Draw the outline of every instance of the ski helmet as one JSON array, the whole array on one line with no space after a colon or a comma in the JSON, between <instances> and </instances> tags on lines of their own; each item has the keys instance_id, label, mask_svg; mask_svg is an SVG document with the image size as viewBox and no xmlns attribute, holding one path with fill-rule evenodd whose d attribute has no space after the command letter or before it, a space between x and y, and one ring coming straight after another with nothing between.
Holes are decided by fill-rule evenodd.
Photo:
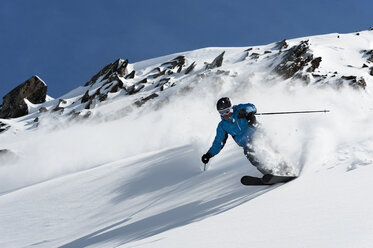
<instances>
[{"instance_id":1,"label":"ski helmet","mask_svg":"<svg viewBox=\"0 0 373 248\"><path fill-rule=\"evenodd\" d=\"M218 112L222 115L228 114L232 109L232 105L230 99L227 97L222 97L224 98L220 98L217 103L217 108Z\"/></svg>"}]
</instances>

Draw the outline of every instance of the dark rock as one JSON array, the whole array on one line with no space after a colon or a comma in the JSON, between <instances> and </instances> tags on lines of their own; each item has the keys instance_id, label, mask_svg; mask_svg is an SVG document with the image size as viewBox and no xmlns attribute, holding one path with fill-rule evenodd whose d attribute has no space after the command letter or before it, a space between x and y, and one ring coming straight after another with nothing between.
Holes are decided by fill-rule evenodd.
<instances>
[{"instance_id":1,"label":"dark rock","mask_svg":"<svg viewBox=\"0 0 373 248\"><path fill-rule=\"evenodd\" d=\"M163 63L161 66L165 66L168 69L173 69L177 67L179 67L178 70L178 74L181 71L182 67L185 63L185 56L179 56L177 57L172 60L168 62Z\"/></svg>"},{"instance_id":2,"label":"dark rock","mask_svg":"<svg viewBox=\"0 0 373 248\"><path fill-rule=\"evenodd\" d=\"M244 51L244 52L248 52L252 50L253 50L253 48L249 48L245 50Z\"/></svg>"},{"instance_id":3,"label":"dark rock","mask_svg":"<svg viewBox=\"0 0 373 248\"><path fill-rule=\"evenodd\" d=\"M192 70L193 72L194 67L195 69L196 63L197 62L193 62L185 71L185 74L189 74Z\"/></svg>"},{"instance_id":4,"label":"dark rock","mask_svg":"<svg viewBox=\"0 0 373 248\"><path fill-rule=\"evenodd\" d=\"M29 79L14 89L3 97L3 103L0 112L0 118L15 118L23 116L28 114L28 108L26 103L23 99L28 99L31 103L36 104L44 103L46 100L47 86L38 76L34 76Z\"/></svg>"},{"instance_id":5,"label":"dark rock","mask_svg":"<svg viewBox=\"0 0 373 248\"><path fill-rule=\"evenodd\" d=\"M247 51L245 51L243 55L242 54L241 58L239 58L237 62L240 62L246 60L246 59L249 55L249 52Z\"/></svg>"},{"instance_id":6,"label":"dark rock","mask_svg":"<svg viewBox=\"0 0 373 248\"><path fill-rule=\"evenodd\" d=\"M205 69L213 69L221 66L223 62L223 57L225 53L225 51L222 53L214 59L214 60L211 64L207 64Z\"/></svg>"},{"instance_id":7,"label":"dark rock","mask_svg":"<svg viewBox=\"0 0 373 248\"><path fill-rule=\"evenodd\" d=\"M361 33L356 33L357 36L361 35L359 34Z\"/></svg>"},{"instance_id":8,"label":"dark rock","mask_svg":"<svg viewBox=\"0 0 373 248\"><path fill-rule=\"evenodd\" d=\"M62 110L63 113L64 109L64 108L59 105L64 104L68 103L63 99L59 99L59 103L57 105L53 110L52 108L52 112L54 112Z\"/></svg>"},{"instance_id":9,"label":"dark rock","mask_svg":"<svg viewBox=\"0 0 373 248\"><path fill-rule=\"evenodd\" d=\"M43 107L39 108L39 113L43 113L48 111L46 107Z\"/></svg>"},{"instance_id":10,"label":"dark rock","mask_svg":"<svg viewBox=\"0 0 373 248\"><path fill-rule=\"evenodd\" d=\"M368 59L369 62L373 62L373 50L369 50L371 51L367 51L366 54L369 56Z\"/></svg>"},{"instance_id":11,"label":"dark rock","mask_svg":"<svg viewBox=\"0 0 373 248\"><path fill-rule=\"evenodd\" d=\"M276 43L274 49L278 50L282 50L288 48L288 45L285 38L284 40L277 42Z\"/></svg>"},{"instance_id":12,"label":"dark rock","mask_svg":"<svg viewBox=\"0 0 373 248\"><path fill-rule=\"evenodd\" d=\"M373 76L373 67L370 67L370 75Z\"/></svg>"},{"instance_id":13,"label":"dark rock","mask_svg":"<svg viewBox=\"0 0 373 248\"><path fill-rule=\"evenodd\" d=\"M355 76L342 76L341 78L345 80L355 80L358 78Z\"/></svg>"},{"instance_id":14,"label":"dark rock","mask_svg":"<svg viewBox=\"0 0 373 248\"><path fill-rule=\"evenodd\" d=\"M125 79L133 79L135 76L135 70L132 71L132 72L125 77Z\"/></svg>"},{"instance_id":15,"label":"dark rock","mask_svg":"<svg viewBox=\"0 0 373 248\"><path fill-rule=\"evenodd\" d=\"M250 56L251 59L258 59L259 58L259 54L257 53L252 53Z\"/></svg>"},{"instance_id":16,"label":"dark rock","mask_svg":"<svg viewBox=\"0 0 373 248\"><path fill-rule=\"evenodd\" d=\"M155 74L154 74L147 76L154 79L164 75L166 72L166 70L164 70L159 72Z\"/></svg>"},{"instance_id":17,"label":"dark rock","mask_svg":"<svg viewBox=\"0 0 373 248\"><path fill-rule=\"evenodd\" d=\"M10 128L9 127L7 124L0 122L0 133L5 131Z\"/></svg>"},{"instance_id":18,"label":"dark rock","mask_svg":"<svg viewBox=\"0 0 373 248\"><path fill-rule=\"evenodd\" d=\"M137 93L146 86L142 84L136 84L132 87L131 88L130 92L129 90L128 93L130 95L132 95Z\"/></svg>"},{"instance_id":19,"label":"dark rock","mask_svg":"<svg viewBox=\"0 0 373 248\"><path fill-rule=\"evenodd\" d=\"M305 82L307 86L311 81L311 79L309 74L303 74L298 72L298 73L294 75L294 78L299 79Z\"/></svg>"},{"instance_id":20,"label":"dark rock","mask_svg":"<svg viewBox=\"0 0 373 248\"><path fill-rule=\"evenodd\" d=\"M108 93L104 94L99 95L99 101L103 102L103 101L107 100L108 96Z\"/></svg>"},{"instance_id":21,"label":"dark rock","mask_svg":"<svg viewBox=\"0 0 373 248\"><path fill-rule=\"evenodd\" d=\"M119 76L125 76L125 74L126 68L128 64L128 60L122 61L121 59L117 59L114 63L111 63L107 65L102 69L87 82L84 86L89 86L95 84L100 77L102 77L101 81L102 80L105 80L114 77L112 80L115 80L115 76L121 75Z\"/></svg>"},{"instance_id":22,"label":"dark rock","mask_svg":"<svg viewBox=\"0 0 373 248\"><path fill-rule=\"evenodd\" d=\"M221 70L217 70L216 74L219 75L229 75L230 73L230 71Z\"/></svg>"},{"instance_id":23,"label":"dark rock","mask_svg":"<svg viewBox=\"0 0 373 248\"><path fill-rule=\"evenodd\" d=\"M83 115L82 118L86 119L90 117L92 114L92 112L91 111L87 111L89 112L85 112L87 113Z\"/></svg>"},{"instance_id":24,"label":"dark rock","mask_svg":"<svg viewBox=\"0 0 373 248\"><path fill-rule=\"evenodd\" d=\"M147 79L145 77L144 79L138 82L130 87L126 88L127 93L130 95L132 95L139 92L140 90L144 88L146 83L147 83Z\"/></svg>"},{"instance_id":25,"label":"dark rock","mask_svg":"<svg viewBox=\"0 0 373 248\"><path fill-rule=\"evenodd\" d=\"M112 87L113 85L113 83L111 83L103 89L105 90L105 91Z\"/></svg>"},{"instance_id":26,"label":"dark rock","mask_svg":"<svg viewBox=\"0 0 373 248\"><path fill-rule=\"evenodd\" d=\"M358 81L356 76L342 76L341 79L349 81L349 85L355 88L361 88L365 89L367 84L366 83L365 79L362 76Z\"/></svg>"},{"instance_id":27,"label":"dark rock","mask_svg":"<svg viewBox=\"0 0 373 248\"><path fill-rule=\"evenodd\" d=\"M86 103L85 109L93 109L96 105L96 100L95 99L91 99L88 103L87 105Z\"/></svg>"},{"instance_id":28,"label":"dark rock","mask_svg":"<svg viewBox=\"0 0 373 248\"><path fill-rule=\"evenodd\" d=\"M118 72L121 77L125 77L126 75L126 68L128 64L128 59L126 59L120 66L118 70Z\"/></svg>"},{"instance_id":29,"label":"dark rock","mask_svg":"<svg viewBox=\"0 0 373 248\"><path fill-rule=\"evenodd\" d=\"M322 58L320 57L318 57L316 58L311 61L311 65L307 70L307 72L314 72L316 68L317 69L319 67L320 63L322 60Z\"/></svg>"},{"instance_id":30,"label":"dark rock","mask_svg":"<svg viewBox=\"0 0 373 248\"><path fill-rule=\"evenodd\" d=\"M90 100L89 91L88 89L83 96L81 100L81 103L84 103L89 101Z\"/></svg>"},{"instance_id":31,"label":"dark rock","mask_svg":"<svg viewBox=\"0 0 373 248\"><path fill-rule=\"evenodd\" d=\"M10 152L8 149L0 149L0 155L2 155L6 154Z\"/></svg>"},{"instance_id":32,"label":"dark rock","mask_svg":"<svg viewBox=\"0 0 373 248\"><path fill-rule=\"evenodd\" d=\"M263 53L265 54L273 53L270 51L268 50Z\"/></svg>"},{"instance_id":33,"label":"dark rock","mask_svg":"<svg viewBox=\"0 0 373 248\"><path fill-rule=\"evenodd\" d=\"M309 46L308 41L302 41L298 46L294 46L287 51L282 60L275 68L274 71L275 72L280 75L285 79L287 79L291 77L313 59L313 55L307 52L309 48Z\"/></svg>"},{"instance_id":34,"label":"dark rock","mask_svg":"<svg viewBox=\"0 0 373 248\"><path fill-rule=\"evenodd\" d=\"M146 84L147 83L147 79L145 77L144 79L136 83L137 84Z\"/></svg>"},{"instance_id":35,"label":"dark rock","mask_svg":"<svg viewBox=\"0 0 373 248\"><path fill-rule=\"evenodd\" d=\"M367 68L368 66L369 65L363 64L362 68Z\"/></svg>"},{"instance_id":36,"label":"dark rock","mask_svg":"<svg viewBox=\"0 0 373 248\"><path fill-rule=\"evenodd\" d=\"M367 30L369 31L373 31L373 27L371 27Z\"/></svg>"},{"instance_id":37,"label":"dark rock","mask_svg":"<svg viewBox=\"0 0 373 248\"><path fill-rule=\"evenodd\" d=\"M36 117L34 120L34 122L39 122L39 117Z\"/></svg>"},{"instance_id":38,"label":"dark rock","mask_svg":"<svg viewBox=\"0 0 373 248\"><path fill-rule=\"evenodd\" d=\"M356 87L360 87L364 89L366 88L367 84L364 78L362 77L361 77L354 86Z\"/></svg>"},{"instance_id":39,"label":"dark rock","mask_svg":"<svg viewBox=\"0 0 373 248\"><path fill-rule=\"evenodd\" d=\"M112 93L118 92L120 89L119 83L118 83L113 86L112 87L109 92ZM122 84L123 86L123 83Z\"/></svg>"},{"instance_id":40,"label":"dark rock","mask_svg":"<svg viewBox=\"0 0 373 248\"><path fill-rule=\"evenodd\" d=\"M170 85L168 84L171 78L164 78L160 80L158 85L157 87L161 86L160 89L162 91L169 87Z\"/></svg>"},{"instance_id":41,"label":"dark rock","mask_svg":"<svg viewBox=\"0 0 373 248\"><path fill-rule=\"evenodd\" d=\"M155 98L159 96L158 94L154 93L152 94L147 97L143 98L139 100L134 103L137 107L140 107L148 101Z\"/></svg>"},{"instance_id":42,"label":"dark rock","mask_svg":"<svg viewBox=\"0 0 373 248\"><path fill-rule=\"evenodd\" d=\"M158 73L162 70L158 67L157 67L153 69L149 72L152 73Z\"/></svg>"}]
</instances>

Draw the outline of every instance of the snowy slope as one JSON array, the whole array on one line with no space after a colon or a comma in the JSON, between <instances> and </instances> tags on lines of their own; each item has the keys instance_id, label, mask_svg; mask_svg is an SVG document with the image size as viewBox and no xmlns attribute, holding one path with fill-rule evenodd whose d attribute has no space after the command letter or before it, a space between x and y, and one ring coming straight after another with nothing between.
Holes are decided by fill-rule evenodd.
<instances>
[{"instance_id":1,"label":"snowy slope","mask_svg":"<svg viewBox=\"0 0 373 248\"><path fill-rule=\"evenodd\" d=\"M109 94L106 101L98 102L88 110L80 100L87 91L91 95L109 85L108 81L100 79L91 85L78 88L61 97L36 106L29 103L30 114L24 117L1 121L11 127L0 135L0 149L8 149L17 156L0 156L0 247L222 247L270 247L274 244L278 247L371 247L373 226L370 176L373 171L373 129L371 86L373 81L370 71L369 51L373 49L373 31L365 31L358 34L334 34L308 37L286 41L288 48L277 49L278 44L246 48L207 48L176 54L128 65L128 71L136 70L135 79L121 79L129 88L146 77L149 81L135 94L129 94L126 89ZM280 160L286 160L301 177L283 186L243 187L238 180L243 174L260 175L244 157L240 148L230 139L222 152L213 158L206 173L200 171L200 157L211 145L219 118L215 110L215 101L222 96L230 96L234 103L253 102L260 112L295 110L330 109L328 114L273 116L258 117L261 127L255 142L259 158L269 166L275 166ZM314 72L307 72L311 62L299 70L299 79L276 77L273 71L292 47L297 47L304 39L309 41L308 53L323 59ZM186 57L181 71L169 74L173 86L163 87L157 83L166 76L150 81L153 69L181 55ZM206 70L205 61L209 64L225 51L222 66ZM352 84L352 79L340 79L344 76L353 76L366 82L365 89ZM159 95L135 108L133 103L155 93ZM88 117L78 121L70 119L73 112L83 117L89 112ZM190 74L183 73L194 61L197 65ZM39 113L39 107L46 107L49 112ZM64 111L51 111L57 106L64 107Z\"/></svg>"}]
</instances>

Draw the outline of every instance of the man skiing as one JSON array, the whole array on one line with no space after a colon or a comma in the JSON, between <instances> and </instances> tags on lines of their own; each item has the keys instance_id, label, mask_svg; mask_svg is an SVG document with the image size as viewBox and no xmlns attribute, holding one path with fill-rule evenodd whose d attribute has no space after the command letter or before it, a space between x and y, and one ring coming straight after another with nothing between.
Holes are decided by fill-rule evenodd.
<instances>
[{"instance_id":1,"label":"man skiing","mask_svg":"<svg viewBox=\"0 0 373 248\"><path fill-rule=\"evenodd\" d=\"M254 156L254 151L251 144L254 134L257 129L256 125L256 116L255 118L256 109L255 105L250 103L231 106L233 105L228 97L223 97L217 101L217 109L221 116L221 122L218 124L216 136L211 147L206 154L202 155L202 163L207 164L211 158L219 153L225 144L229 134L232 136L236 143L244 149L244 153L249 161L263 174L267 174L269 173Z\"/></svg>"}]
</instances>

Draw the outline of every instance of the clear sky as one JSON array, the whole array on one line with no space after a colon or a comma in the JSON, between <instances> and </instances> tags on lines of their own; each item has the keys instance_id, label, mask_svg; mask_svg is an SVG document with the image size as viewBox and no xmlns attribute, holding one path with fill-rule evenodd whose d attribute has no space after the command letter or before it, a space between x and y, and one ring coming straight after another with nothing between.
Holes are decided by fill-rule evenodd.
<instances>
[{"instance_id":1,"label":"clear sky","mask_svg":"<svg viewBox=\"0 0 373 248\"><path fill-rule=\"evenodd\" d=\"M178 52L213 46L226 47L262 45L285 39L328 33L347 33L369 29L373 24L373 0L216 0L46 0L0 0L0 98L33 75L39 75L49 86L48 95L56 98L85 83L104 66L118 58L129 59L130 63Z\"/></svg>"}]
</instances>

